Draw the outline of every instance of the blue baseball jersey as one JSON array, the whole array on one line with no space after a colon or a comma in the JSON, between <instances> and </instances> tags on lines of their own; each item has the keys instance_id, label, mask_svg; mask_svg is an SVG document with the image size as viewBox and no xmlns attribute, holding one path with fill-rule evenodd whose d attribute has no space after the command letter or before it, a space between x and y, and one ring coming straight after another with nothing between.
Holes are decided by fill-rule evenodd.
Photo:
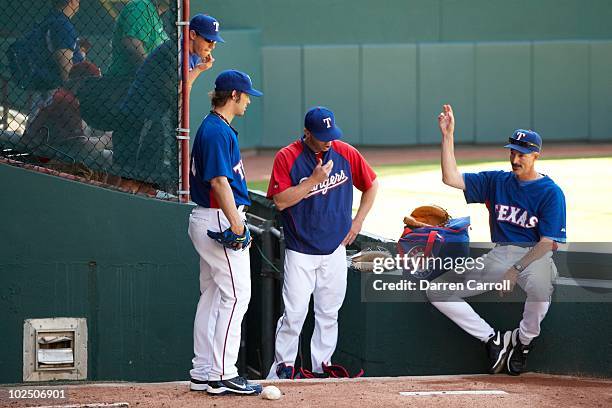
<instances>
[{"instance_id":1,"label":"blue baseball jersey","mask_svg":"<svg viewBox=\"0 0 612 408\"><path fill-rule=\"evenodd\" d=\"M193 145L191 158L190 187L191 199L199 205L208 208L220 208L214 196L210 182L215 177L223 176L227 178L233 193L236 205L250 205L244 169L240 154L237 131L216 114L211 112L204 119L197 132Z\"/></svg>"},{"instance_id":2,"label":"blue baseball jersey","mask_svg":"<svg viewBox=\"0 0 612 408\"><path fill-rule=\"evenodd\" d=\"M77 46L78 35L76 29L69 18L63 12L54 9L47 15L43 21L35 25L33 29L27 33L22 41L22 45L28 53L28 61L24 61L25 64L29 62L35 71L38 78L44 78L45 83L42 88L50 89L61 85L62 81L59 68L52 56L57 50L68 49L73 51L73 58L72 62L76 63L82 61L82 55Z\"/></svg>"},{"instance_id":3,"label":"blue baseball jersey","mask_svg":"<svg viewBox=\"0 0 612 408\"><path fill-rule=\"evenodd\" d=\"M267 195L270 198L290 187L295 186L310 177L320 158L324 164L333 159L333 167L328 179L314 187L300 202L282 211L281 215L287 248L297 252L315 255L328 255L336 250L350 229L352 222L353 185L363 192L370 188L376 176L361 154L353 146L338 140L333 141L330 149L326 152L314 153L301 139L280 150L275 157Z\"/></svg>"},{"instance_id":4,"label":"blue baseball jersey","mask_svg":"<svg viewBox=\"0 0 612 408\"><path fill-rule=\"evenodd\" d=\"M539 242L542 236L558 242L566 242L566 206L564 194L559 186L547 175L532 181L521 182L512 172L498 171L487 171L478 173L467 173L463 175L466 187L464 194L467 203L484 203L488 207L492 243L516 243L531 244Z\"/></svg>"},{"instance_id":5,"label":"blue baseball jersey","mask_svg":"<svg viewBox=\"0 0 612 408\"><path fill-rule=\"evenodd\" d=\"M137 116L149 119L158 118L170 109L176 109L177 103L177 92L181 69L182 59L177 57L177 48L176 41L168 40L156 48L150 53L137 71L135 78L130 87L120 106L121 111L127 115ZM198 54L189 54L189 70L191 71L201 60Z\"/></svg>"}]
</instances>

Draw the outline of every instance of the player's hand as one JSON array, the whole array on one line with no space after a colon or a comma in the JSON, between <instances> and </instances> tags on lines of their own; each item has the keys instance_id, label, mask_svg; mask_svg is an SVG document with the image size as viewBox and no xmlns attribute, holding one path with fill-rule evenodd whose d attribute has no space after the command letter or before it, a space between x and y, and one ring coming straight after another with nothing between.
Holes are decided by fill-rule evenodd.
<instances>
[{"instance_id":1,"label":"player's hand","mask_svg":"<svg viewBox=\"0 0 612 408\"><path fill-rule=\"evenodd\" d=\"M451 105L445 104L441 113L439 114L438 119L439 128L444 139L445 138L452 137L454 133L455 121L453 111Z\"/></svg>"},{"instance_id":2,"label":"player's hand","mask_svg":"<svg viewBox=\"0 0 612 408\"><path fill-rule=\"evenodd\" d=\"M317 165L313 171L311 177L317 184L322 182L326 180L329 176L333 167L333 160L329 160L325 165L322 165L322 160L318 159Z\"/></svg>"},{"instance_id":3,"label":"player's hand","mask_svg":"<svg viewBox=\"0 0 612 408\"><path fill-rule=\"evenodd\" d=\"M249 247L251 242L251 238L249 230L245 225L243 229L243 233L237 234L230 228L220 232L209 230L207 232L208 237L216 241L220 244L227 248L234 250L234 251L243 250Z\"/></svg>"},{"instance_id":4,"label":"player's hand","mask_svg":"<svg viewBox=\"0 0 612 408\"><path fill-rule=\"evenodd\" d=\"M200 71L200 73L212 68L213 64L215 60L212 54L208 54L208 56L204 58L201 62L197 64L194 68Z\"/></svg>"},{"instance_id":5,"label":"player's hand","mask_svg":"<svg viewBox=\"0 0 612 408\"><path fill-rule=\"evenodd\" d=\"M360 232L362 228L362 222L354 219L352 222L351 228L343 240L342 243L345 247L353 243Z\"/></svg>"},{"instance_id":6,"label":"player's hand","mask_svg":"<svg viewBox=\"0 0 612 408\"><path fill-rule=\"evenodd\" d=\"M512 267L506 271L502 278L502 282L507 281L509 282L509 290L505 291L504 290L500 291L499 292L500 297L503 297L505 293L509 293L512 292L516 284L518 278L519 272L513 267Z\"/></svg>"},{"instance_id":7,"label":"player's hand","mask_svg":"<svg viewBox=\"0 0 612 408\"><path fill-rule=\"evenodd\" d=\"M230 228L233 233L237 235L243 235L244 232L246 227L245 226L244 224L239 224L235 225L231 225Z\"/></svg>"}]
</instances>

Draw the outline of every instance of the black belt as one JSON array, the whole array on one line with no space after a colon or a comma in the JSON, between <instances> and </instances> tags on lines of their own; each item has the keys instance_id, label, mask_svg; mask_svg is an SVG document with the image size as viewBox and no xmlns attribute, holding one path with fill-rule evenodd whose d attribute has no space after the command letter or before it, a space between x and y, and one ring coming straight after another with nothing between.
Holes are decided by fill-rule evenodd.
<instances>
[{"instance_id":1,"label":"black belt","mask_svg":"<svg viewBox=\"0 0 612 408\"><path fill-rule=\"evenodd\" d=\"M515 246L525 248L529 248L533 247L536 243L496 243L496 246Z\"/></svg>"}]
</instances>

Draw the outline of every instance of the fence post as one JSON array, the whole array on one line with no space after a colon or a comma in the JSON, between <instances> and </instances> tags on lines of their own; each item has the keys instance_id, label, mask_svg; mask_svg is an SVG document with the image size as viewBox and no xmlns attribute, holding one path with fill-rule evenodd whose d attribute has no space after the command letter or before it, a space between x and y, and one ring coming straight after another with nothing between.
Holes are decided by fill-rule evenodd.
<instances>
[{"instance_id":1,"label":"fence post","mask_svg":"<svg viewBox=\"0 0 612 408\"><path fill-rule=\"evenodd\" d=\"M183 0L182 3L182 52L181 56L182 60L181 69L182 86L181 93L182 102L181 105L181 118L179 142L179 149L181 158L180 163L180 184L178 190L179 197L181 202L186 203L190 201L189 194L189 169L190 165L189 116L190 104L189 106L190 92L187 79L189 74L189 30L190 0Z\"/></svg>"}]
</instances>

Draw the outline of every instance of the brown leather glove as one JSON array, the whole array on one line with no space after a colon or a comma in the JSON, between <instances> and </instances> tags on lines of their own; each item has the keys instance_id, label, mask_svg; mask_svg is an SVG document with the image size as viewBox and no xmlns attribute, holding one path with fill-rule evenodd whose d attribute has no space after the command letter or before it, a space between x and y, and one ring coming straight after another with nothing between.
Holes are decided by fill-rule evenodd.
<instances>
[{"instance_id":1,"label":"brown leather glove","mask_svg":"<svg viewBox=\"0 0 612 408\"><path fill-rule=\"evenodd\" d=\"M430 205L426 206L422 206L415 208L409 216L404 217L404 224L412 228L417 228L433 226L444 226L451 218L447 211L441 207L434 205Z\"/></svg>"}]
</instances>

